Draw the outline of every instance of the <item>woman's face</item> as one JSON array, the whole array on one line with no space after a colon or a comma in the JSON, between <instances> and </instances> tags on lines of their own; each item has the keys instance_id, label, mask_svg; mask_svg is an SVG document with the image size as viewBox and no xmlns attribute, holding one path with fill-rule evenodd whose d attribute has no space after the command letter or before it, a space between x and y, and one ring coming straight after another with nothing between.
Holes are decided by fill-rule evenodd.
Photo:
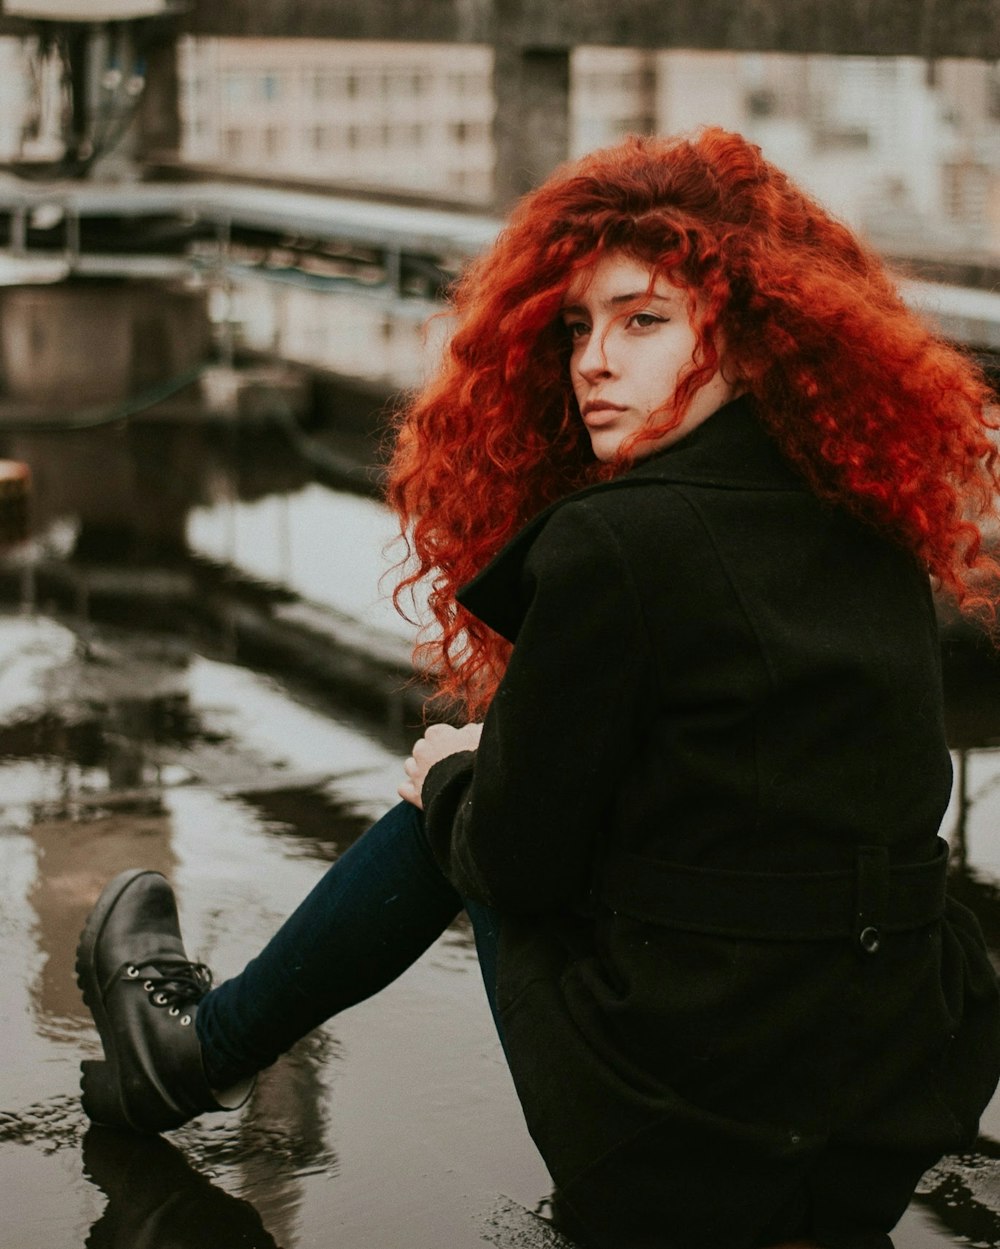
<instances>
[{"instance_id":1,"label":"woman's face","mask_svg":"<svg viewBox=\"0 0 1000 1249\"><path fill-rule=\"evenodd\" d=\"M659 277L650 293L651 268L623 253L611 253L575 278L567 292L561 316L571 339L570 373L572 385L596 458L604 463L613 459L627 439L650 423L650 418L672 397L680 374L691 362L698 336L688 308L688 293ZM645 455L678 441L735 395L735 391L718 370L693 396L680 423L659 438L637 444L636 455Z\"/></svg>"}]
</instances>

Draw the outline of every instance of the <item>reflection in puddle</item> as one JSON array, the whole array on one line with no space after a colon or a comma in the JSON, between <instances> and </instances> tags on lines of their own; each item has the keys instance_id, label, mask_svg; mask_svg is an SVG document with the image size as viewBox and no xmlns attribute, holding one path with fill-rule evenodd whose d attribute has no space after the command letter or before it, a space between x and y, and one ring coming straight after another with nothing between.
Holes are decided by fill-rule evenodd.
<instances>
[{"instance_id":1,"label":"reflection in puddle","mask_svg":"<svg viewBox=\"0 0 1000 1249\"><path fill-rule=\"evenodd\" d=\"M0 1075L0 1188L35 1191L5 1221L17 1249L50 1249L70 1243L135 1247L154 1234L178 1249L232 1245L326 1246L338 1226L337 1243L476 1244L469 1203L485 1205L500 1181L493 1167L497 1139L509 1142L508 1184L531 1205L545 1194L547 1179L527 1139L494 1035L467 926L457 923L410 973L376 1001L316 1031L262 1077L248 1114L204 1119L131 1154L118 1141L89 1134L77 1097L78 1060L96 1055L97 1040L75 986L72 961L78 930L106 878L139 863L163 871L175 884L190 948L226 976L253 954L325 869L393 799L401 755L398 747L336 715L324 701L298 702L272 681L196 654L174 638L0 617L0 866L6 886L0 905L0 942L8 974L0 991L0 1042L8 1058ZM73 1162L82 1145L87 1178ZM155 1169L158 1178L143 1186L136 1178ZM428 1151L441 1163L425 1174Z\"/></svg>"},{"instance_id":2,"label":"reflection in puddle","mask_svg":"<svg viewBox=\"0 0 1000 1249\"><path fill-rule=\"evenodd\" d=\"M188 540L193 551L232 566L263 581L276 583L311 601L343 613L371 628L410 640L414 629L393 609L382 581L402 552L396 549L397 528L388 510L374 500L342 495L312 483L295 493L246 503L234 502L193 510L189 521Z\"/></svg>"},{"instance_id":3,"label":"reflection in puddle","mask_svg":"<svg viewBox=\"0 0 1000 1249\"><path fill-rule=\"evenodd\" d=\"M41 595L53 595L81 615L92 613L97 600L114 592L115 573L131 575L133 593L141 581L146 594L168 599L192 595L191 579L213 566L225 577L234 572L288 612L302 611L307 604L349 622L373 648L376 635L393 661L405 662L416 629L395 611L387 595L392 579L385 576L404 554L389 512L374 498L332 487L330 473L317 482L317 457L355 463L354 457L334 451L340 440L357 452L373 456L378 417L354 415L356 430L310 434L274 419L158 420L73 433L24 432L0 436L0 452L29 464L33 475L32 519L35 543L21 578L38 577ZM120 596L105 618L124 619ZM374 492L374 474L364 476L357 488Z\"/></svg>"},{"instance_id":4,"label":"reflection in puddle","mask_svg":"<svg viewBox=\"0 0 1000 1249\"><path fill-rule=\"evenodd\" d=\"M161 1137L141 1138L109 1128L90 1127L82 1140L83 1173L107 1196L107 1207L89 1232L88 1249L120 1249L147 1244L175 1245L190 1249L278 1249L278 1243L266 1229L257 1210L249 1203L231 1195L189 1164L183 1152Z\"/></svg>"},{"instance_id":5,"label":"reflection in puddle","mask_svg":"<svg viewBox=\"0 0 1000 1249\"><path fill-rule=\"evenodd\" d=\"M546 1197L549 1181L527 1138L482 993L468 925L459 920L408 974L378 997L316 1031L263 1076L248 1113L195 1121L163 1141L137 1142L87 1128L77 1098L77 1064L98 1045L73 981L72 954L81 922L106 878L139 863L163 871L175 883L190 949L224 976L240 968L324 870L393 799L402 747L384 734L365 730L317 696L304 702L264 676L201 656L175 637L0 616L0 866L6 885L0 904L0 941L7 973L0 995L0 1187L31 1195L6 1217L11 1245L32 1249L87 1242L94 1247L168 1243L181 1249L282 1245L282 1249L380 1244L469 1249L483 1240L480 1216L503 1190L530 1210ZM1000 1247L1000 1101L988 1109L978 1150L945 1161L929 1175L895 1237L898 1249L948 1249L962 1243ZM956 756L963 781L945 821L956 848L954 890L975 910L1000 961L1000 746L979 744L967 733ZM961 696L986 702L952 721L978 724L982 741L1000 740L991 685L976 681Z\"/></svg>"},{"instance_id":6,"label":"reflection in puddle","mask_svg":"<svg viewBox=\"0 0 1000 1249\"><path fill-rule=\"evenodd\" d=\"M951 1157L927 1174L921 1184L919 1203L932 1217L937 1226L952 1238L974 1246L994 1246L1000 1243L1000 1193L997 1188L997 1170L1000 1163L1000 1147L992 1140L981 1140L975 1152Z\"/></svg>"}]
</instances>

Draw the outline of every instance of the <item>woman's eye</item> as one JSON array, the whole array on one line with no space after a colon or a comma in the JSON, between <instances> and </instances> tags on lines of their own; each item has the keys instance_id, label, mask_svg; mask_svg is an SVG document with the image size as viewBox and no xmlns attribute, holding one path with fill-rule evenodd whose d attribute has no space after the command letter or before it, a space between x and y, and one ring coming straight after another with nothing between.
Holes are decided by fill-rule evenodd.
<instances>
[{"instance_id":1,"label":"woman's eye","mask_svg":"<svg viewBox=\"0 0 1000 1249\"><path fill-rule=\"evenodd\" d=\"M564 323L565 330L572 342L586 336L589 332L590 328L587 323L580 321Z\"/></svg>"},{"instance_id":2,"label":"woman's eye","mask_svg":"<svg viewBox=\"0 0 1000 1249\"><path fill-rule=\"evenodd\" d=\"M631 315L628 319L628 325L635 328L644 329L663 322L664 318L655 315L650 313L640 312Z\"/></svg>"}]
</instances>

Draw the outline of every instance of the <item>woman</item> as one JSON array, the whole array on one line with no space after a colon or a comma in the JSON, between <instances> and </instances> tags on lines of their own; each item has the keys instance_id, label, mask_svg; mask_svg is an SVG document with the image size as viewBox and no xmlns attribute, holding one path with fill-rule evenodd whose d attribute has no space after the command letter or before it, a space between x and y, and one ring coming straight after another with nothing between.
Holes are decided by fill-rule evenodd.
<instances>
[{"instance_id":1,"label":"woman","mask_svg":"<svg viewBox=\"0 0 1000 1249\"><path fill-rule=\"evenodd\" d=\"M995 614L997 567L981 545L979 524L994 515L998 470L982 377L905 309L878 260L739 137L713 129L692 140L632 140L563 169L520 205L492 251L471 268L456 292L457 328L439 373L403 414L388 492L417 558L400 591L429 578L437 633L424 649L443 694L459 701L470 723L429 728L406 763L400 804L353 846L242 975L207 993L207 969L187 962L168 885L154 873L126 872L104 890L80 943L79 977L104 1042L106 1063L85 1065L83 1104L92 1118L154 1132L245 1097L254 1073L320 1021L375 991L409 965L464 904L472 917L484 976L528 1125L557 1185L561 1212L581 1243L625 1249L763 1246L800 1237L830 1248L885 1246L924 1169L972 1136L1000 1072L997 990L974 917L945 897L946 848L936 835L951 789L929 577L968 611Z\"/></svg>"}]
</instances>

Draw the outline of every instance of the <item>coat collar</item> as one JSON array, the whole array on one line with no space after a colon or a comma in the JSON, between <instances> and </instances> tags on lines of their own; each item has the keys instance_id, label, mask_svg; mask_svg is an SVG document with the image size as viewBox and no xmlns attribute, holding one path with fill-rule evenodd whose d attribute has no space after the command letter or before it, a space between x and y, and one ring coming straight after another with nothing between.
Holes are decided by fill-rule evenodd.
<instances>
[{"instance_id":1,"label":"coat collar","mask_svg":"<svg viewBox=\"0 0 1000 1249\"><path fill-rule=\"evenodd\" d=\"M507 639L514 642L523 613L518 591L522 566L528 551L552 513L570 501L618 489L664 485L686 485L735 490L807 490L805 482L784 458L755 415L753 400L743 395L726 404L677 443L642 460L619 477L578 490L546 508L524 526L474 578L458 590L457 599L470 612Z\"/></svg>"},{"instance_id":2,"label":"coat collar","mask_svg":"<svg viewBox=\"0 0 1000 1249\"><path fill-rule=\"evenodd\" d=\"M787 462L757 417L754 402L749 396L740 396L723 406L678 442L640 461L620 477L588 489L614 488L639 482L655 481L667 484L692 484L726 489L755 490L807 489L805 482Z\"/></svg>"}]
</instances>

